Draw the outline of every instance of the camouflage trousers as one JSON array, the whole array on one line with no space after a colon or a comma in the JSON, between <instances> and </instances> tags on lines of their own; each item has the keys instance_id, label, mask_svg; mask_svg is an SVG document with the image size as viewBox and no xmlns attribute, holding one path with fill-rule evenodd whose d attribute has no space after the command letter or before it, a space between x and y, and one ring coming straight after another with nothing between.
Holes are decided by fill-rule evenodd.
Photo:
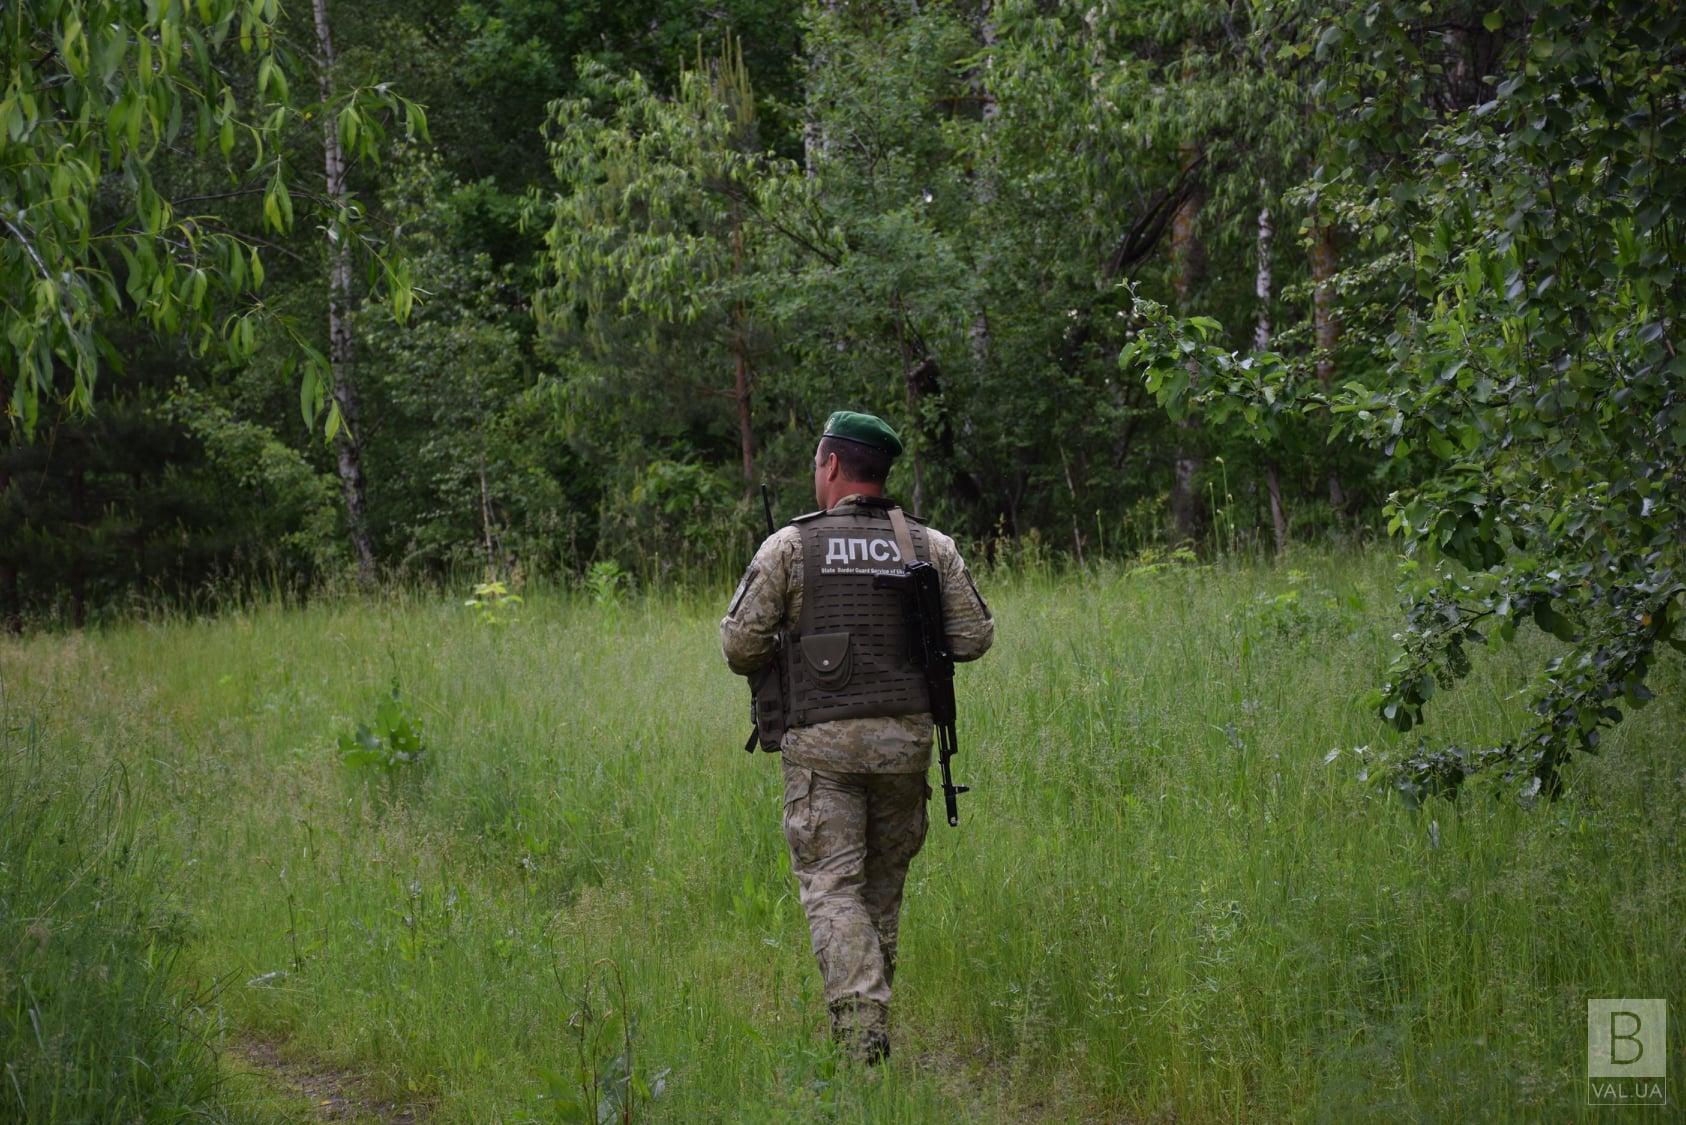
<instances>
[{"instance_id":1,"label":"camouflage trousers","mask_svg":"<svg viewBox=\"0 0 1686 1125\"><path fill-rule=\"evenodd\" d=\"M928 825L927 802L931 792L922 773L844 773L811 769L786 760L783 826L832 1017L834 1034L844 1038L885 1034L895 966L899 912L908 866L923 845Z\"/></svg>"}]
</instances>

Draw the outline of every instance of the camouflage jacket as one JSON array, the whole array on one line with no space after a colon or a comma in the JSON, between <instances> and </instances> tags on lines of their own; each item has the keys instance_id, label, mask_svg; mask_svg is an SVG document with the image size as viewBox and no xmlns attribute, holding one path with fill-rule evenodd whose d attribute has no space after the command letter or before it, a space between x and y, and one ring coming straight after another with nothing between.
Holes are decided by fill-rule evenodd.
<instances>
[{"instance_id":1,"label":"camouflage jacket","mask_svg":"<svg viewBox=\"0 0 1686 1125\"><path fill-rule=\"evenodd\" d=\"M773 656L778 635L800 619L803 591L803 561L799 528L789 524L767 538L748 567L721 623L722 649L732 672L746 676L763 667ZM837 720L789 729L781 742L784 758L802 766L833 772L921 773L929 766L933 724L928 713L904 716ZM932 560L940 572L946 630L955 661L968 661L982 656L993 643L993 619L951 537L927 526ZM844 497L832 511L851 505L855 497Z\"/></svg>"}]
</instances>

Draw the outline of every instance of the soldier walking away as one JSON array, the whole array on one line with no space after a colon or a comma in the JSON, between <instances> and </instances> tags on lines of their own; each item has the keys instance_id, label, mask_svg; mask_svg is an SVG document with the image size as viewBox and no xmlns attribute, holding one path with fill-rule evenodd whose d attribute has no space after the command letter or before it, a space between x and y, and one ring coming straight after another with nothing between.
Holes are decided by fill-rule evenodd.
<instances>
[{"instance_id":1,"label":"soldier walking away","mask_svg":"<svg viewBox=\"0 0 1686 1125\"><path fill-rule=\"evenodd\" d=\"M931 666L980 658L993 642L993 620L951 538L902 511L883 494L885 480L903 445L891 426L871 415L842 411L831 415L814 457L814 488L821 510L797 518L768 537L751 562L721 623L722 650L731 669L756 684L757 724L763 748L781 750L784 779L783 826L830 1008L832 1037L855 1059L874 1064L889 1054L888 1024L901 898L909 864L925 841L934 726L952 753L952 680L940 681ZM941 618L934 643L926 629L923 668L914 582L941 597L928 597L924 621ZM951 823L957 789L949 785Z\"/></svg>"}]
</instances>

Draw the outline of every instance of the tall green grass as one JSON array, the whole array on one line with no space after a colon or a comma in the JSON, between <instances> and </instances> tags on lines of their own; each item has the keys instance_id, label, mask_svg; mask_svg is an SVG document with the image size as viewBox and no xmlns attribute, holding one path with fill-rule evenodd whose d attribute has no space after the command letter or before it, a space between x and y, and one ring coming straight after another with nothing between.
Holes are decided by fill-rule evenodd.
<instances>
[{"instance_id":1,"label":"tall green grass","mask_svg":"<svg viewBox=\"0 0 1686 1125\"><path fill-rule=\"evenodd\" d=\"M1680 661L1659 669L1659 698L1574 771L1567 799L1530 811L1481 786L1413 813L1363 772L1393 741L1357 701L1388 660L1391 566L1379 557L1305 555L1300 568L1117 568L985 582L1000 634L993 654L960 672L962 829L937 822L909 880L891 1065L871 1074L840 1067L824 1040L824 1008L780 833L777 763L743 754L747 697L718 656L719 597L653 597L616 605L539 593L509 626L488 628L455 601L397 595L378 602L244 613L5 643L0 658L9 693L43 719L49 753L101 770L118 762L139 780L149 837L181 868L171 891L195 934L185 979L233 978L216 1011L231 1028L284 1040L294 1054L366 1073L381 1094L427 1101L441 1120L565 1120L580 1065L612 1082L628 1035L614 975L624 982L634 1072L658 1094L640 1113L671 1121L1492 1120L1584 1119L1585 999L1599 996L1680 997L1686 956L1686 779ZM1439 698L1430 736L1469 743L1498 738L1524 721L1520 691L1550 641L1489 653L1464 688ZM369 779L340 765L335 740L373 713L395 678L432 751L424 764Z\"/></svg>"},{"instance_id":2,"label":"tall green grass","mask_svg":"<svg viewBox=\"0 0 1686 1125\"><path fill-rule=\"evenodd\" d=\"M0 1058L0 1119L36 1122L133 1121L165 1122L217 1116L217 1071L201 1006L212 991L193 987L177 970L192 922L171 899L170 860L155 851L131 801L125 764L96 759L49 762L38 723L10 712L0 715Z\"/></svg>"}]
</instances>

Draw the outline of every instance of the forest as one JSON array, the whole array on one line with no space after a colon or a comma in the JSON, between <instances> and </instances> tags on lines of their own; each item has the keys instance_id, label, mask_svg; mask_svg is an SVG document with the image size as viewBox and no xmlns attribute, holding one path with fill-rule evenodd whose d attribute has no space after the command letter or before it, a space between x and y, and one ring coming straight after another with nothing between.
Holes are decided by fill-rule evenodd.
<instances>
[{"instance_id":1,"label":"forest","mask_svg":"<svg viewBox=\"0 0 1686 1125\"><path fill-rule=\"evenodd\" d=\"M755 2L691 5L139 3L66 0L11 8L0 178L9 424L0 474L0 599L7 622L80 622L142 603L223 600L245 589L472 573L580 576L596 564L653 582L752 546L762 481L790 514L804 509L802 464L819 421L840 405L879 412L907 431L912 453L894 486L908 503L991 553L1034 545L1078 561L1158 543L1263 551L1367 534L1489 458L1463 425L1517 432L1574 416L1636 370L1616 457L1678 451L1678 416L1667 409L1678 280L1679 17L1671 4L1198 3L850 5ZM1227 389L1195 368L1159 389L1135 343L1161 316L1197 319L1204 344L1279 357L1285 390L1246 414L1196 399ZM1515 491L1560 473L1601 450L1529 451ZM1530 380L1524 404L1499 365Z\"/></svg>"},{"instance_id":2,"label":"forest","mask_svg":"<svg viewBox=\"0 0 1686 1125\"><path fill-rule=\"evenodd\" d=\"M907 0L622 0L31 0L0 5L0 392L0 808L8 826L0 903L0 1046L25 1120L169 1114L221 1098L194 1051L236 1041L356 1068L381 1092L459 1117L607 1119L532 1108L572 1088L513 1015L569 941L556 1003L594 1083L585 1031L610 1003L590 965L613 959L674 1075L669 1099L624 1049L610 1117L652 1105L703 1120L747 1104L753 1119L1318 1119L1313 1093L1358 1099L1361 1119L1444 1119L1502 1101L1523 1121L1558 1115L1565 1060L1583 995L1679 995L1681 863L1678 716L1686 615L1686 165L1686 7L1643 0ZM636 945L639 894L669 895L651 922L692 982L731 976L717 940L780 948L800 917L775 894L781 845L709 817L757 799L714 774L672 814L622 803L658 769L741 739L742 700L701 641L768 526L809 509L815 437L838 408L881 415L905 442L888 491L956 539L1003 616L1001 666L981 675L975 749L1003 821L978 858L1000 883L1034 882L1045 917L1085 909L1040 946L970 883L937 901L916 951L984 919L1013 937L977 966L978 995L919 1000L908 1033L925 1054L911 1086L838 1095L828 1061L774 1073L798 958L682 1009L662 1006L663 968ZM157 1078L88 1078L81 1101L53 1101L60 1045L130 1009L209 1033L121 1048ZM351 784L335 747L371 710L427 743L435 766ZM372 978L403 979L408 1028L447 1018L451 988L508 970L479 1030L407 1040ZM589 693L634 694L611 639L693 712L604 731ZM1126 892L1072 826L1132 854L1196 927L1177 942ZM133 962L43 1036L27 956L71 982ZM1150 968L1086 963L1106 916L1147 940ZM1284 897L1319 842L1341 901ZM742 855L763 882L672 874L691 855ZM748 1039L711 1061L692 1020L735 1021ZM100 885L130 887L135 925L100 912ZM1619 829L1641 858L1617 877L1605 842ZM794 1080L813 1100L733 1102ZM47 939L61 902L89 944ZM730 917L727 937L691 934L686 916ZM1160 856L1191 856L1212 845L1193 883ZM652 755L583 764L623 740ZM1457 1069L1451 1056L1487 1058L1506 1078ZM561 769L542 799L514 777ZM536 887L569 905L541 915Z\"/></svg>"}]
</instances>

